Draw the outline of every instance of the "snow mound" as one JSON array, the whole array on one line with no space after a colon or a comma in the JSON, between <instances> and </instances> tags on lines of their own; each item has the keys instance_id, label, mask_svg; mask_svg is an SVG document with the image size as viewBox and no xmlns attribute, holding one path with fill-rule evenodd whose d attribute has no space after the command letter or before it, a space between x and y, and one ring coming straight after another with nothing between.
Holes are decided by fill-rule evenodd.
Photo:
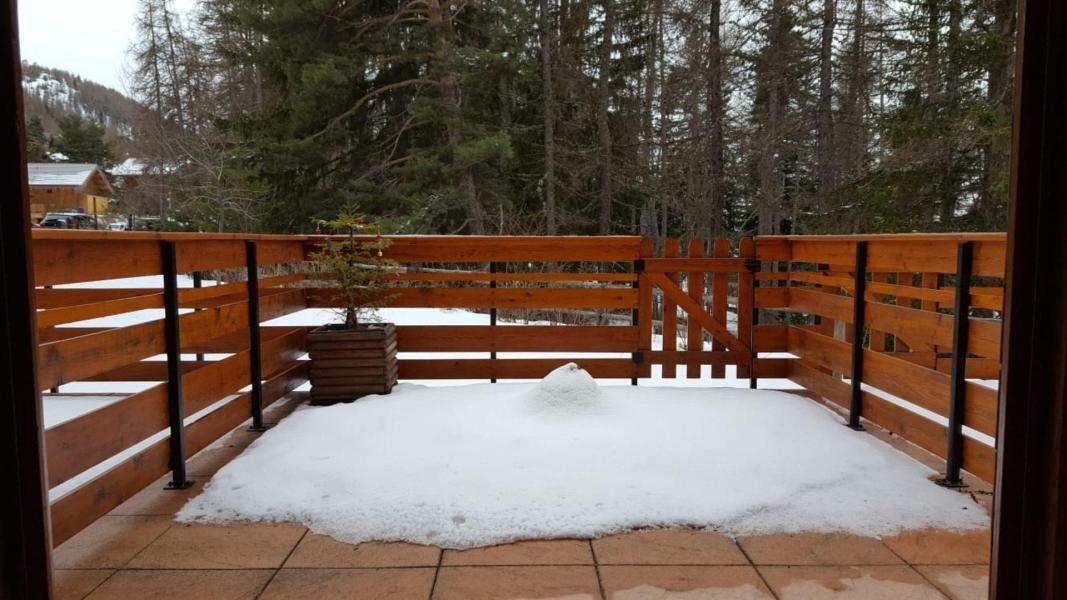
<instances>
[{"instance_id":1,"label":"snow mound","mask_svg":"<svg viewBox=\"0 0 1067 600\"><path fill-rule=\"evenodd\" d=\"M548 404L543 409L555 411L564 400L589 403L593 390L581 369L567 369L535 384L481 384L438 389L402 383L390 396L372 396L351 404L299 408L222 469L178 515L180 521L301 521L314 531L352 544L370 540L400 540L461 549L534 538L595 537L635 528L676 526L708 528L731 534L803 531L843 531L867 535L887 535L900 530L930 527L961 529L989 526L987 513L966 495L941 488L927 479L933 472L873 437L844 427L839 416L805 398L779 391L601 386L596 397L611 410L591 413L569 412L567 418L543 418L529 407L533 396Z\"/></svg>"},{"instance_id":2,"label":"snow mound","mask_svg":"<svg viewBox=\"0 0 1067 600\"><path fill-rule=\"evenodd\" d=\"M546 413L562 415L595 412L603 407L601 389L593 377L574 363L569 363L554 370L532 387L527 397L528 405L536 411Z\"/></svg>"}]
</instances>

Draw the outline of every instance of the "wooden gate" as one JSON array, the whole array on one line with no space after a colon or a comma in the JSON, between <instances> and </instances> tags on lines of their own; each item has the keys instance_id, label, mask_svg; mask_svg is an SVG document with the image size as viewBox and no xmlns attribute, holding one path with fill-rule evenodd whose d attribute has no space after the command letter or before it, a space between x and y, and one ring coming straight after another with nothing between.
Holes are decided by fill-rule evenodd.
<instances>
[{"instance_id":1,"label":"wooden gate","mask_svg":"<svg viewBox=\"0 0 1067 600\"><path fill-rule=\"evenodd\" d=\"M643 347L641 353L642 376L650 377L652 365L662 365L664 378L676 378L678 366L684 366L686 378L700 378L702 365L710 365L711 378L724 378L728 364L738 367L736 376L754 378L756 357L754 339L755 275L758 268L753 240L745 237L740 242L736 253L732 253L727 239L717 239L708 244L700 239L689 240L686 256L682 257L678 239L666 239L661 257L649 256L639 262L639 332ZM661 344L654 344L655 297L661 297ZM679 349L679 310L685 318L684 349ZM731 327L730 312L736 313L735 326Z\"/></svg>"}]
</instances>

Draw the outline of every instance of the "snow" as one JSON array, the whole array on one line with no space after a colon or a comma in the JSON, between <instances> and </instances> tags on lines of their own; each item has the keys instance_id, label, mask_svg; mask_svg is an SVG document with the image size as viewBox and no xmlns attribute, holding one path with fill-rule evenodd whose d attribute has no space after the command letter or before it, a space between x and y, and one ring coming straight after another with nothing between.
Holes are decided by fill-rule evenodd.
<instances>
[{"instance_id":1,"label":"snow","mask_svg":"<svg viewBox=\"0 0 1067 600\"><path fill-rule=\"evenodd\" d=\"M180 521L301 521L314 531L352 544L370 540L400 540L461 549L533 538L593 537L640 527L691 526L735 534L801 531L844 531L876 536L921 527L963 529L988 526L988 515L966 495L939 488L927 479L934 473L873 437L848 430L837 415L805 398L777 391L599 386L585 372L567 365L535 384L480 384L439 389L403 383L391 394L328 407L301 407L215 475L202 494L190 501L177 516Z\"/></svg>"},{"instance_id":2,"label":"snow","mask_svg":"<svg viewBox=\"0 0 1067 600\"><path fill-rule=\"evenodd\" d=\"M603 395L595 379L573 362L558 368L551 372L541 381L534 385L527 395L527 404L533 410L540 413L565 415L594 412L606 407L601 401Z\"/></svg>"}]
</instances>

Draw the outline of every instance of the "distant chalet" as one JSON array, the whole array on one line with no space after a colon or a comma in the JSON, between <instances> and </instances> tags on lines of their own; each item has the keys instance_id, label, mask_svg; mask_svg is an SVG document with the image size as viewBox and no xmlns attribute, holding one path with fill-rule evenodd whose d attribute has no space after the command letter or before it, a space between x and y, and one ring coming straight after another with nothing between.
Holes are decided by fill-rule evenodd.
<instances>
[{"instance_id":1,"label":"distant chalet","mask_svg":"<svg viewBox=\"0 0 1067 600\"><path fill-rule=\"evenodd\" d=\"M109 199L113 197L115 193L103 169L94 164L84 163L28 163L28 169L31 211L31 220L38 223L48 212L78 212L90 215L102 214L106 211Z\"/></svg>"}]
</instances>

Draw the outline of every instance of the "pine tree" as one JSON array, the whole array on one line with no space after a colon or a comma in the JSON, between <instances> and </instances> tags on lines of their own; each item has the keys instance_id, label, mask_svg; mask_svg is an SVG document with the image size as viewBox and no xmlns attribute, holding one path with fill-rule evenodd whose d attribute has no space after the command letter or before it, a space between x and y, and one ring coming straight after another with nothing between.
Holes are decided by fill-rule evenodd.
<instances>
[{"instance_id":1,"label":"pine tree","mask_svg":"<svg viewBox=\"0 0 1067 600\"><path fill-rule=\"evenodd\" d=\"M57 121L60 133L55 144L55 151L65 156L68 162L95 164L108 169L116 163L110 147L105 140L105 131L103 127L91 122L85 121L79 116L75 114L70 114Z\"/></svg>"},{"instance_id":2,"label":"pine tree","mask_svg":"<svg viewBox=\"0 0 1067 600\"><path fill-rule=\"evenodd\" d=\"M29 121L26 128L26 148L27 160L31 162L45 161L48 157L49 142L40 117L35 115Z\"/></svg>"}]
</instances>

